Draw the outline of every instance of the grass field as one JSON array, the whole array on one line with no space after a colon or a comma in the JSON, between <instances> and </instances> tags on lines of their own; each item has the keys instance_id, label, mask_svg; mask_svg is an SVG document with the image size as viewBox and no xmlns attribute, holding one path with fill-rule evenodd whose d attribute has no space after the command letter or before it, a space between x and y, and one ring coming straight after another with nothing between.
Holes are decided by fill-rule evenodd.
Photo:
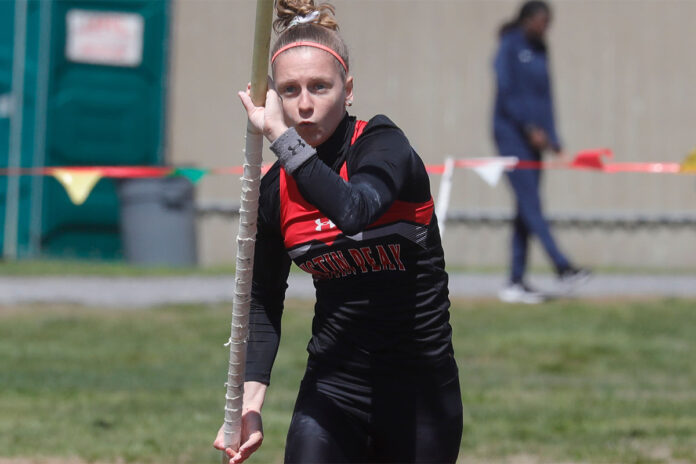
<instances>
[{"instance_id":1,"label":"grass field","mask_svg":"<svg viewBox=\"0 0 696 464\"><path fill-rule=\"evenodd\" d=\"M460 462L672 463L696 461L696 301L661 300L638 302L555 302L535 307L504 306L493 302L454 302L452 313L456 352L460 368L465 416ZM0 463L34 462L44 457L72 459L76 462L201 463L221 461L210 445L222 418L227 352L223 345L229 334L230 307L219 306L181 306L133 311L61 306L0 307ZM310 303L289 300L284 321L284 335L264 413L266 440L251 463L274 463L282 460L284 437L305 360L305 349L311 317Z\"/></svg>"},{"instance_id":2,"label":"grass field","mask_svg":"<svg viewBox=\"0 0 696 464\"><path fill-rule=\"evenodd\" d=\"M113 261L42 259L33 260L29 259L16 261L0 261L0 276L27 277L68 276L119 277L148 276L206 276L233 275L235 271L233 264L224 265L185 267L157 266L140 266L129 264L123 261ZM597 267L592 270L598 274L647 275L687 275L696 274L696 269L650 268L620 267ZM446 268L451 273L465 273L506 274L507 268L497 266L461 266L451 265ZM551 274L555 271L547 265L540 265L529 268L530 273L545 274ZM291 268L291 272L304 273L294 263Z\"/></svg>"},{"instance_id":3,"label":"grass field","mask_svg":"<svg viewBox=\"0 0 696 464\"><path fill-rule=\"evenodd\" d=\"M40 259L34 260L0 261L0 276L29 276L34 277L57 276L88 276L111 277L202 275L223 275L234 274L234 266L230 265L203 267L140 266L133 265L120 261L68 260L60 260Z\"/></svg>"}]
</instances>

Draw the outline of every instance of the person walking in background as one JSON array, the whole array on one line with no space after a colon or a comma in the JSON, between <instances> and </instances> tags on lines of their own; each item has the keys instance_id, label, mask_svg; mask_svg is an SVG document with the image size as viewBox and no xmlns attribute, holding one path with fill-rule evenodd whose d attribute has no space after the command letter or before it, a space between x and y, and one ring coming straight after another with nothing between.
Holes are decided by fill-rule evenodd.
<instances>
[{"instance_id":1,"label":"person walking in background","mask_svg":"<svg viewBox=\"0 0 696 464\"><path fill-rule=\"evenodd\" d=\"M551 21L551 8L545 1L527 1L522 5L516 18L500 28L500 41L494 63L496 78L496 94L493 123L493 133L498 152L502 156L514 156L522 160L540 161L544 151L551 151L560 157L565 156L555 126L546 41L546 33ZM541 176L541 170L514 170L507 174L516 202L516 213L513 226L511 268L509 282L499 293L500 299L506 302L539 303L545 299L545 295L532 289L524 279L527 262L530 235L537 236L553 264L563 290L568 291L588 278L589 271L575 267L559 249L544 217L539 193Z\"/></svg>"}]
</instances>

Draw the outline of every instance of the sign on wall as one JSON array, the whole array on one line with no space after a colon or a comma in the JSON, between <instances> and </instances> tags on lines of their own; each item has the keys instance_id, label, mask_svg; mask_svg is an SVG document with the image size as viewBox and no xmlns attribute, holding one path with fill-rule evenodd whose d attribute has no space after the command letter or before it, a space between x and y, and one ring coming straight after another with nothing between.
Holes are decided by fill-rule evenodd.
<instances>
[{"instance_id":1,"label":"sign on wall","mask_svg":"<svg viewBox=\"0 0 696 464\"><path fill-rule=\"evenodd\" d=\"M144 20L141 15L133 13L93 11L74 9L67 12L66 17L67 22L66 55L70 61L102 65L133 67L139 66L142 60Z\"/></svg>"}]
</instances>

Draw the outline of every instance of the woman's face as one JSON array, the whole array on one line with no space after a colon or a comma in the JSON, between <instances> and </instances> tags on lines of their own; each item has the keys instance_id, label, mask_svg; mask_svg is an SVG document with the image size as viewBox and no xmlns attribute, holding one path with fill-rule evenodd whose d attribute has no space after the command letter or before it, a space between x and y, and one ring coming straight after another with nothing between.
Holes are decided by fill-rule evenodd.
<instances>
[{"instance_id":1,"label":"woman's face","mask_svg":"<svg viewBox=\"0 0 696 464\"><path fill-rule=\"evenodd\" d=\"M525 20L523 26L527 36L534 39L543 40L550 25L551 20L549 12L544 11L539 11Z\"/></svg>"},{"instance_id":2,"label":"woman's face","mask_svg":"<svg viewBox=\"0 0 696 464\"><path fill-rule=\"evenodd\" d=\"M281 98L287 126L295 127L300 136L314 148L326 141L333 133L344 116L346 103L352 99L353 78L350 76L344 81L337 65L336 59L326 51L310 47L297 47L281 53L274 62L274 78L276 90Z\"/></svg>"}]
</instances>

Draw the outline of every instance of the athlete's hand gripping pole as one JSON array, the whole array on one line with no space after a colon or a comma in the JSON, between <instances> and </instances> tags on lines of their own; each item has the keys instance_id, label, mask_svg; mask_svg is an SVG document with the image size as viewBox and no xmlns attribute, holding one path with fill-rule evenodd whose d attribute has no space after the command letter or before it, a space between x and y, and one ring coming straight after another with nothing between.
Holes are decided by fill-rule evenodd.
<instances>
[{"instance_id":1,"label":"athlete's hand gripping pole","mask_svg":"<svg viewBox=\"0 0 696 464\"><path fill-rule=\"evenodd\" d=\"M254 252L262 159L263 135L257 131L248 122L246 136L245 159L243 171L239 229L237 240L237 252L234 296L230 338L229 343L230 354L225 397L225 414L223 427L225 447L239 450L241 440L244 373L245 365ZM257 0L251 83L251 99L258 106L264 106L267 88L268 65L274 0ZM223 450L223 462L227 463L230 459Z\"/></svg>"}]
</instances>

